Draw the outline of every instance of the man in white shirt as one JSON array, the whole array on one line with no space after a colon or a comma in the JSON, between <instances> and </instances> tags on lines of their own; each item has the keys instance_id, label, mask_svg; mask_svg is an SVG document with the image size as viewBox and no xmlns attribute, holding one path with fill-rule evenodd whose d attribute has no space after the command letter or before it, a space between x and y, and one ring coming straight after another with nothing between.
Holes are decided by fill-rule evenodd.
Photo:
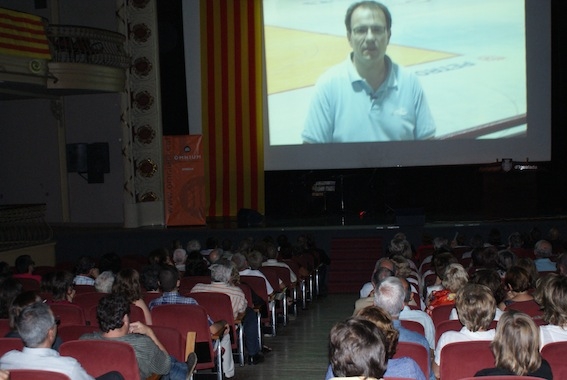
<instances>
[{"instance_id":1,"label":"man in white shirt","mask_svg":"<svg viewBox=\"0 0 567 380\"><path fill-rule=\"evenodd\" d=\"M74 380L93 380L93 377L88 374L77 360L71 357L60 356L58 352L51 348L57 334L57 325L52 312L47 304L38 302L24 307L16 319L16 326L25 346L22 351L14 350L8 352L0 358L0 368L5 369L27 369L44 370L62 373ZM96 378L105 380L124 379L119 372L110 372Z\"/></svg>"}]
</instances>

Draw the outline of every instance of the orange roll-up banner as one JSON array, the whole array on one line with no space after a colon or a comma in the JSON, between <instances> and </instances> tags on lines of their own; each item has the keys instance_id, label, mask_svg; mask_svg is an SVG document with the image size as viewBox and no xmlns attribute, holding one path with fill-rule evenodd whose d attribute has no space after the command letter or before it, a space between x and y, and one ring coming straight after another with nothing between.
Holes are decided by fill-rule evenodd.
<instances>
[{"instance_id":1,"label":"orange roll-up banner","mask_svg":"<svg viewBox=\"0 0 567 380\"><path fill-rule=\"evenodd\" d=\"M206 205L204 171L204 160L202 152L202 135L184 135L182 136L164 136L163 141L164 160L165 202L165 224L169 226L202 225L206 224L206 215L205 211Z\"/></svg>"}]
</instances>

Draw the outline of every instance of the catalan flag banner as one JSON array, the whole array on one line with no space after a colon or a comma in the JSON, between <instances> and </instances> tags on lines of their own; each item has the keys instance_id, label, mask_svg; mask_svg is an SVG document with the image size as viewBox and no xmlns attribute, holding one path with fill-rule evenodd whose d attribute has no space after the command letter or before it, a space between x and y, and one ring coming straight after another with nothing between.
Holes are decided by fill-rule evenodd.
<instances>
[{"instance_id":1,"label":"catalan flag banner","mask_svg":"<svg viewBox=\"0 0 567 380\"><path fill-rule=\"evenodd\" d=\"M207 156L205 167L208 201L208 216L213 217L235 216L241 208L253 209L263 213L265 208L264 197L263 131L263 97L262 60L263 56L262 35L262 1L254 0L201 0L200 5L201 17L201 56L204 148Z\"/></svg>"},{"instance_id":2,"label":"catalan flag banner","mask_svg":"<svg viewBox=\"0 0 567 380\"><path fill-rule=\"evenodd\" d=\"M41 59L51 59L51 55L48 40L46 36L44 25L41 17L21 12L0 8L0 54Z\"/></svg>"},{"instance_id":3,"label":"catalan flag banner","mask_svg":"<svg viewBox=\"0 0 567 380\"><path fill-rule=\"evenodd\" d=\"M184 135L180 136L163 136L164 172L165 225L170 226L206 225L205 204L204 162L202 151L202 135Z\"/></svg>"}]
</instances>

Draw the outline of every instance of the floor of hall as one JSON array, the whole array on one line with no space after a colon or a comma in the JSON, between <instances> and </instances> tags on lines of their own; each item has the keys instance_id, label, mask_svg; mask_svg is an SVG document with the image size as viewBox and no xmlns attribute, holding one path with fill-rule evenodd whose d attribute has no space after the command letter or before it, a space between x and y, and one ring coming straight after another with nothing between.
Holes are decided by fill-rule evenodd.
<instances>
[{"instance_id":1,"label":"floor of hall","mask_svg":"<svg viewBox=\"0 0 567 380\"><path fill-rule=\"evenodd\" d=\"M240 380L267 380L324 379L328 364L327 350L329 330L337 322L345 319L352 315L354 303L358 297L354 294L331 294L326 297L321 297L308 304L307 310L299 309L297 319L289 321L287 326L278 325L276 337L264 337L264 344L270 347L273 351L267 354L264 362L254 366L247 365L240 367L236 364L236 377Z\"/></svg>"}]
</instances>

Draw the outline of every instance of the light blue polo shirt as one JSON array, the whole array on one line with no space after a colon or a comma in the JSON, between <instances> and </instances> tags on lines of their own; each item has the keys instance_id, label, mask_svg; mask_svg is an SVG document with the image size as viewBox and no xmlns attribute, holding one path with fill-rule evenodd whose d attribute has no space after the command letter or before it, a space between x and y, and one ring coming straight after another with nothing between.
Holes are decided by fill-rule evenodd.
<instances>
[{"instance_id":1,"label":"light blue polo shirt","mask_svg":"<svg viewBox=\"0 0 567 380\"><path fill-rule=\"evenodd\" d=\"M315 86L315 92L308 113L302 135L303 141L307 143L325 143L391 141L429 139L435 137L435 124L421 86L415 75L391 61L389 57L385 57L389 70L385 82L374 93L371 86L358 74L349 54L347 60L331 68L320 77Z\"/></svg>"}]
</instances>

